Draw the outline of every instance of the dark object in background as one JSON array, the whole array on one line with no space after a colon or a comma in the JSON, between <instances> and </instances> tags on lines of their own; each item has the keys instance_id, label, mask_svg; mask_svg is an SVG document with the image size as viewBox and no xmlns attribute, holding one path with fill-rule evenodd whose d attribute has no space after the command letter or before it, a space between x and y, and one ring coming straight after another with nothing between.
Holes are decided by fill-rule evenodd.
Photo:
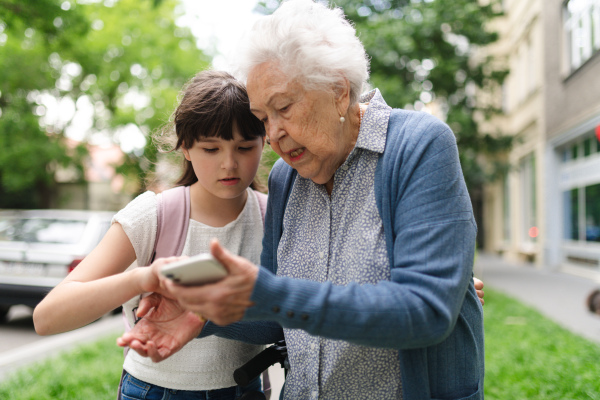
<instances>
[{"instance_id":1,"label":"dark object in background","mask_svg":"<svg viewBox=\"0 0 600 400\"><path fill-rule=\"evenodd\" d=\"M586 303L587 306L590 312L600 315L600 289L596 289L590 293L587 298Z\"/></svg>"}]
</instances>

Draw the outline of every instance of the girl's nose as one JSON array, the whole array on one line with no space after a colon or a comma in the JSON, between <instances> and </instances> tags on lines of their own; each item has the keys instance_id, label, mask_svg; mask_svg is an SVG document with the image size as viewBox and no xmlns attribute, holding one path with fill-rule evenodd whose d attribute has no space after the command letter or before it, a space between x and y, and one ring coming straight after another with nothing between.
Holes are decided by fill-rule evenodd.
<instances>
[{"instance_id":1,"label":"girl's nose","mask_svg":"<svg viewBox=\"0 0 600 400\"><path fill-rule=\"evenodd\" d=\"M229 153L225 154L224 158L222 161L222 168L226 169L227 170L231 170L237 168L237 161L235 156L233 152L227 152Z\"/></svg>"}]
</instances>

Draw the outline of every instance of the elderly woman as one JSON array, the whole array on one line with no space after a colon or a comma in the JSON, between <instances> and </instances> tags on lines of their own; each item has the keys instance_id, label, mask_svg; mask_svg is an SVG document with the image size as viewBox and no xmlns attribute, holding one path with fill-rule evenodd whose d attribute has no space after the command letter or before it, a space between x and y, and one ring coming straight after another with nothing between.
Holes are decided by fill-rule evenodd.
<instances>
[{"instance_id":1,"label":"elderly woman","mask_svg":"<svg viewBox=\"0 0 600 400\"><path fill-rule=\"evenodd\" d=\"M227 252L217 243L212 243L212 254L228 268L229 276L218 283L197 287L183 287L163 282L182 306L210 320L203 332L240 337L249 321L273 321L283 326L291 365L283 395L290 399L483 399L484 354L482 308L472 281L476 228L459 161L454 135L446 125L428 114L389 108L377 89L358 97L368 77L368 58L354 30L341 11L307 0L292 0L283 4L273 15L261 18L247 37L240 70L247 83L252 111L265 125L270 144L281 158L274 166L269 181L269 199L260 267ZM161 345L159 334L151 341L124 339L137 351L161 360L179 346ZM203 327L200 321L196 327L186 327L191 338ZM242 321L224 328L215 326Z\"/></svg>"}]
</instances>

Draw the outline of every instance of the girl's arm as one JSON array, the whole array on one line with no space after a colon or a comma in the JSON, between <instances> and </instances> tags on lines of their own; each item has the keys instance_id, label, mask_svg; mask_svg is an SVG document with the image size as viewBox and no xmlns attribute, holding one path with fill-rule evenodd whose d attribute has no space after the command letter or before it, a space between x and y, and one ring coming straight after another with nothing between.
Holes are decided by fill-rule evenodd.
<instances>
[{"instance_id":1,"label":"girl's arm","mask_svg":"<svg viewBox=\"0 0 600 400\"><path fill-rule=\"evenodd\" d=\"M133 297L147 291L151 291L158 283L153 274L145 268L135 268L130 271L124 272L136 259L134 248L122 227L119 223L113 223L104 237L94 250L59 284L38 304L33 313L33 319L36 331L39 335L46 335L64 332L78 328L94 321L122 304Z\"/></svg>"}]
</instances>

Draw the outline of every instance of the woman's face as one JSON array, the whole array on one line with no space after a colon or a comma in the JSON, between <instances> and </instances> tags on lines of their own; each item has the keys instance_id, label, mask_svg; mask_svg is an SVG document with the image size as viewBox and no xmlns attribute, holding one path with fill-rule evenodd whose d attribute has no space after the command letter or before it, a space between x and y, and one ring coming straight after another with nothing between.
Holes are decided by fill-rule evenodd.
<instances>
[{"instance_id":1,"label":"woman's face","mask_svg":"<svg viewBox=\"0 0 600 400\"><path fill-rule=\"evenodd\" d=\"M306 91L300 83L291 80L280 71L273 62L261 64L252 69L247 80L247 87L251 110L257 118L263 122L273 150L280 156L302 176L320 184L332 183L335 172L343 163L354 146L354 142L340 121L340 114L345 111L343 101L337 98L333 92L321 91Z\"/></svg>"}]
</instances>

